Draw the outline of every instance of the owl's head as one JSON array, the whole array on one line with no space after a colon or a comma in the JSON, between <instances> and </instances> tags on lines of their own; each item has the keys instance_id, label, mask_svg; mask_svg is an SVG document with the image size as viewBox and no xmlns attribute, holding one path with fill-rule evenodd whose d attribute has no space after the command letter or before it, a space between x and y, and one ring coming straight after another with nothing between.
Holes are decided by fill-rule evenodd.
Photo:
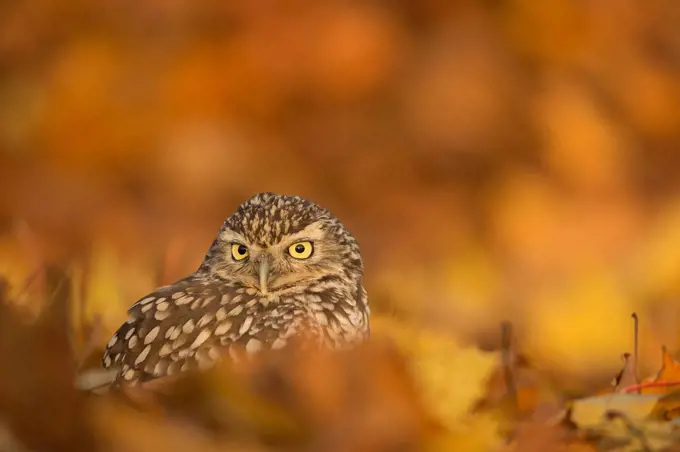
<instances>
[{"instance_id":1,"label":"owl's head","mask_svg":"<svg viewBox=\"0 0 680 452\"><path fill-rule=\"evenodd\" d=\"M262 193L254 196L242 204L224 223L208 252L200 271L206 271L215 276L237 282L247 287L256 288L261 294L276 293L303 284L309 284L319 280L359 285L363 274L363 264L356 241L346 228L328 211L310 201L294 196L286 196L269 193Z\"/></svg>"}]
</instances>

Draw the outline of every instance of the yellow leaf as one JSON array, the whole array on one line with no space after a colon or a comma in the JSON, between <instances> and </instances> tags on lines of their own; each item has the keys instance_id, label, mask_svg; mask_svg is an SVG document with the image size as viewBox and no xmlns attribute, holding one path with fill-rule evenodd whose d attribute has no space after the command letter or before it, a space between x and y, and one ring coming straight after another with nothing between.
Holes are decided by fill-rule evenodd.
<instances>
[{"instance_id":1,"label":"yellow leaf","mask_svg":"<svg viewBox=\"0 0 680 452\"><path fill-rule=\"evenodd\" d=\"M449 428L455 427L469 412L472 407L484 394L486 382L498 364L499 358L497 353L485 352L473 347L463 348L449 336L400 324L395 320L384 317L376 317L371 323L375 335L383 334L393 339L410 358L412 369L426 404L442 423Z\"/></svg>"}]
</instances>

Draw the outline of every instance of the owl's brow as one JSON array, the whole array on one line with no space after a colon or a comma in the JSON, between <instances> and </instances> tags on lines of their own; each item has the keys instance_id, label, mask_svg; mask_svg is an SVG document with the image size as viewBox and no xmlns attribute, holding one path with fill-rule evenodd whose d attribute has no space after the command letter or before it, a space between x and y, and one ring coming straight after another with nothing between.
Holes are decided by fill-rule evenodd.
<instances>
[{"instance_id":1,"label":"owl's brow","mask_svg":"<svg viewBox=\"0 0 680 452\"><path fill-rule=\"evenodd\" d=\"M241 234L237 232L230 229L224 229L220 234L220 240L224 242L233 243L237 243L245 245L247 244L246 238Z\"/></svg>"},{"instance_id":2,"label":"owl's brow","mask_svg":"<svg viewBox=\"0 0 680 452\"><path fill-rule=\"evenodd\" d=\"M323 227L321 223L317 221L307 226L301 230L286 237L280 242L283 244L289 244L300 241L313 241L321 239L325 233Z\"/></svg>"}]
</instances>

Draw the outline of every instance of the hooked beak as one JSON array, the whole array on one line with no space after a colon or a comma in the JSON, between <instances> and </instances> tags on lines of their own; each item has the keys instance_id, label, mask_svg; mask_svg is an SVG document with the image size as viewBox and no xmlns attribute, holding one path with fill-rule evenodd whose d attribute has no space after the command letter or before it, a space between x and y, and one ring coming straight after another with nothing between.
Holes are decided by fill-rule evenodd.
<instances>
[{"instance_id":1,"label":"hooked beak","mask_svg":"<svg viewBox=\"0 0 680 452\"><path fill-rule=\"evenodd\" d=\"M267 284L268 280L269 266L269 260L265 258L266 259L262 259L259 265L259 281L260 289L261 293L265 295L268 294Z\"/></svg>"}]
</instances>

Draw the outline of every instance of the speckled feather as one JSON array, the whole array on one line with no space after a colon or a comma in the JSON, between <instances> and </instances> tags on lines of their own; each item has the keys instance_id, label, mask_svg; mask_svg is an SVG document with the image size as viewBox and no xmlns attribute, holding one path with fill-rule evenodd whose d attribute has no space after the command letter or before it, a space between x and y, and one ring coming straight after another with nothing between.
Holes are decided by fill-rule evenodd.
<instances>
[{"instance_id":1,"label":"speckled feather","mask_svg":"<svg viewBox=\"0 0 680 452\"><path fill-rule=\"evenodd\" d=\"M263 193L253 197L240 206L225 222L197 272L171 285L161 287L137 301L128 311L130 317L110 339L103 357L103 367L118 369L118 379L130 382L144 381L193 369L208 369L225 355L238 360L237 348L252 354L266 348L280 348L286 346L291 337L303 334L319 346L334 348L349 346L368 337L370 309L363 284L363 264L356 241L341 223L326 210L302 198ZM233 263L229 248L233 236L265 254L284 255L280 248L300 235L316 237L320 255L310 264L286 261L282 256L272 263L275 284L270 292L262 293L248 264Z\"/></svg>"}]
</instances>

